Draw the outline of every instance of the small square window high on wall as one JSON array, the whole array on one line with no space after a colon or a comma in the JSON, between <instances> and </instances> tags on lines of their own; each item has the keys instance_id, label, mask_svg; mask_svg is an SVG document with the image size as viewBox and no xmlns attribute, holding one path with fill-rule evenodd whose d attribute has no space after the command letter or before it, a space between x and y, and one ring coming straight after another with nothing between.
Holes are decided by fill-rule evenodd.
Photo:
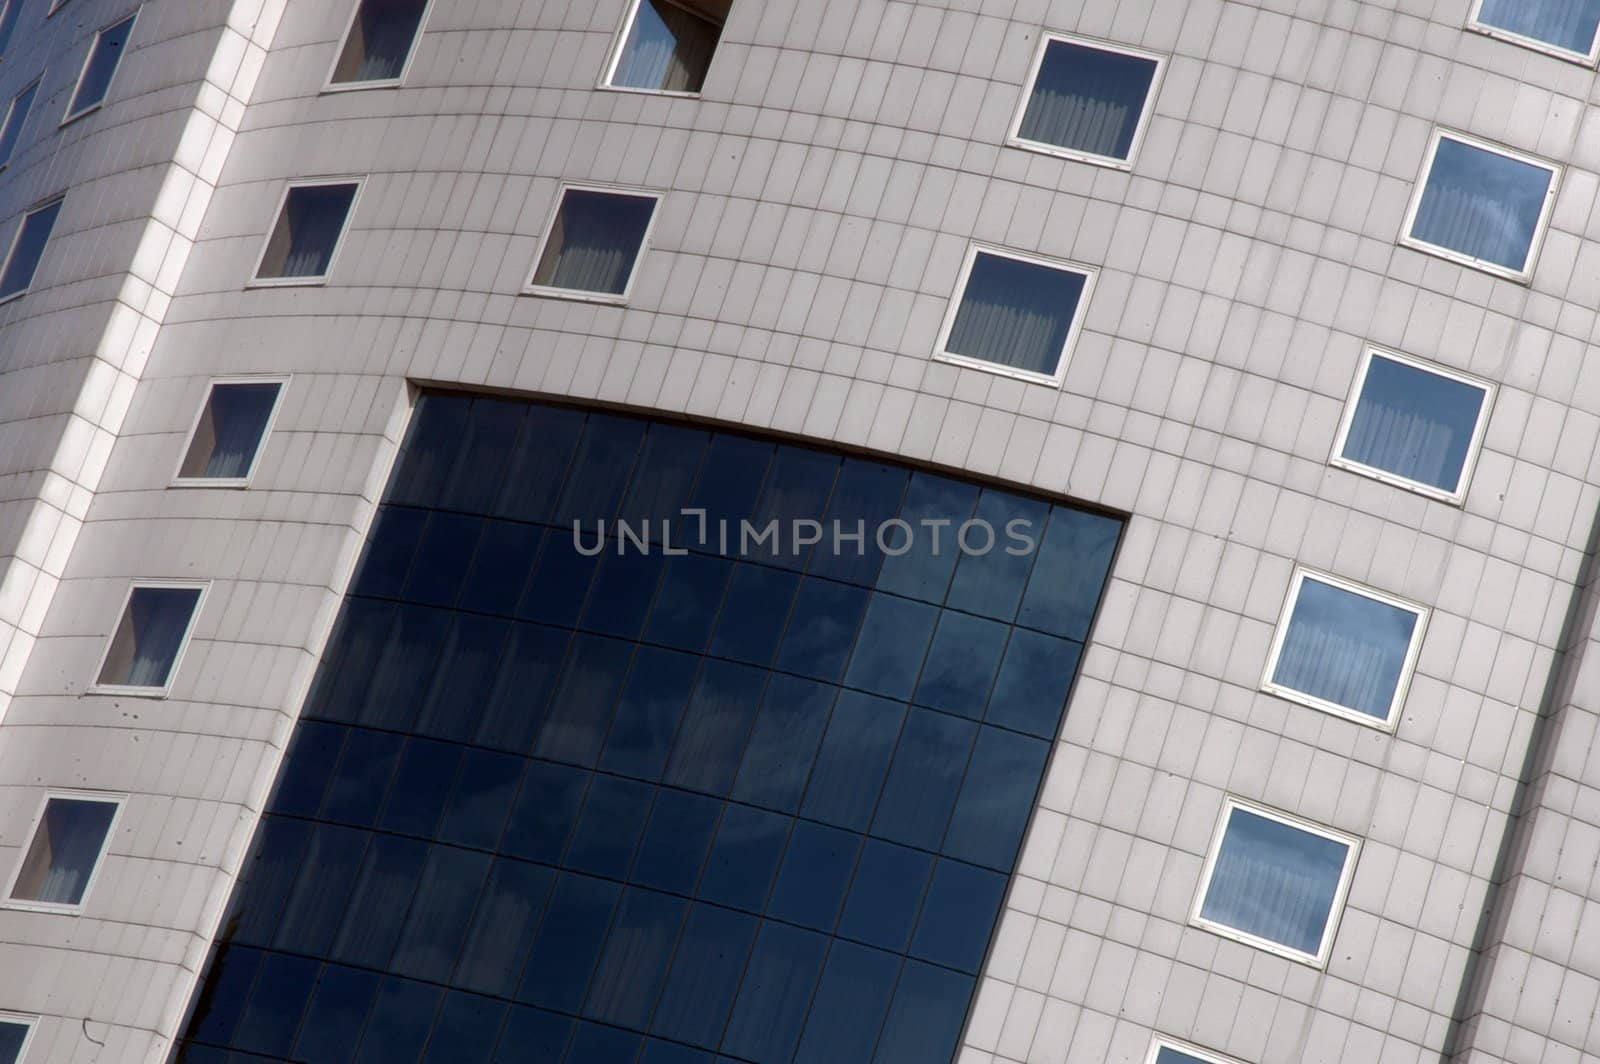
<instances>
[{"instance_id":1,"label":"small square window high on wall","mask_svg":"<svg viewBox=\"0 0 1600 1064\"><path fill-rule=\"evenodd\" d=\"M1025 93L1010 130L1008 142L1018 147L1123 169L1130 167L1149 119L1164 60L1156 54L1048 33L1036 53Z\"/></svg>"},{"instance_id":2,"label":"small square window high on wall","mask_svg":"<svg viewBox=\"0 0 1600 1064\"><path fill-rule=\"evenodd\" d=\"M352 13L352 17L329 80L330 88L358 88L397 84L401 81L415 49L430 4L429 0L359 0Z\"/></svg>"},{"instance_id":3,"label":"small square window high on wall","mask_svg":"<svg viewBox=\"0 0 1600 1064\"><path fill-rule=\"evenodd\" d=\"M137 17L137 12L97 32L62 123L68 122L100 107L105 100L121 61Z\"/></svg>"},{"instance_id":4,"label":"small square window high on wall","mask_svg":"<svg viewBox=\"0 0 1600 1064\"><path fill-rule=\"evenodd\" d=\"M1064 373L1068 355L1079 331L1094 279L1094 272L1088 268L998 249L973 246L969 252L934 355L939 359L1043 383L1059 384Z\"/></svg>"},{"instance_id":5,"label":"small square window high on wall","mask_svg":"<svg viewBox=\"0 0 1600 1064\"><path fill-rule=\"evenodd\" d=\"M134 694L165 695L189 639L205 590L200 585L146 584L131 587L119 623L108 643L93 689Z\"/></svg>"},{"instance_id":6,"label":"small square window high on wall","mask_svg":"<svg viewBox=\"0 0 1600 1064\"><path fill-rule=\"evenodd\" d=\"M21 862L10 883L7 902L30 907L76 908L82 905L97 872L121 805L121 800L77 792L50 794L41 810Z\"/></svg>"},{"instance_id":7,"label":"small square window high on wall","mask_svg":"<svg viewBox=\"0 0 1600 1064\"><path fill-rule=\"evenodd\" d=\"M626 18L603 85L614 88L689 95L700 93L730 9L730 0L635 0Z\"/></svg>"},{"instance_id":8,"label":"small square window high on wall","mask_svg":"<svg viewBox=\"0 0 1600 1064\"><path fill-rule=\"evenodd\" d=\"M0 124L0 168L8 165L16 149L24 125L29 115L40 84L38 79L16 94L7 108L3 124Z\"/></svg>"},{"instance_id":9,"label":"small square window high on wall","mask_svg":"<svg viewBox=\"0 0 1600 1064\"><path fill-rule=\"evenodd\" d=\"M234 380L214 382L190 437L177 477L177 482L219 486L244 486L252 474L284 388L283 380Z\"/></svg>"},{"instance_id":10,"label":"small square window high on wall","mask_svg":"<svg viewBox=\"0 0 1600 1064\"><path fill-rule=\"evenodd\" d=\"M264 247L254 280L255 284L316 284L326 279L345 232L360 186L355 180L330 183L303 183L291 185L286 191L273 228Z\"/></svg>"},{"instance_id":11,"label":"small square window high on wall","mask_svg":"<svg viewBox=\"0 0 1600 1064\"><path fill-rule=\"evenodd\" d=\"M20 222L3 265L0 269L0 302L22 295L31 287L60 212L64 199L58 198L27 212Z\"/></svg>"},{"instance_id":12,"label":"small square window high on wall","mask_svg":"<svg viewBox=\"0 0 1600 1064\"><path fill-rule=\"evenodd\" d=\"M1471 28L1543 51L1588 64L1595 63L1597 48L1597 30L1600 26L1600 0L1476 0L1469 23Z\"/></svg>"},{"instance_id":13,"label":"small square window high on wall","mask_svg":"<svg viewBox=\"0 0 1600 1064\"><path fill-rule=\"evenodd\" d=\"M543 239L528 292L607 302L625 302L637 275L637 268L655 218L658 194L565 186Z\"/></svg>"},{"instance_id":14,"label":"small square window high on wall","mask_svg":"<svg viewBox=\"0 0 1600 1064\"><path fill-rule=\"evenodd\" d=\"M23 1059L35 1024L35 1018L0 1012L0 1064L22 1064Z\"/></svg>"}]
</instances>

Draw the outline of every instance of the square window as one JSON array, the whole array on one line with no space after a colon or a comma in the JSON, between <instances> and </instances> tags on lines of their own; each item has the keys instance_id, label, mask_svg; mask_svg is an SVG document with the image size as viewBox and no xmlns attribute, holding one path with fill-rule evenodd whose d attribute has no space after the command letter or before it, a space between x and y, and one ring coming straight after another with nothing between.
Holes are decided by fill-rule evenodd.
<instances>
[{"instance_id":1,"label":"square window","mask_svg":"<svg viewBox=\"0 0 1600 1064\"><path fill-rule=\"evenodd\" d=\"M1297 568L1271 648L1263 689L1288 699L1391 732L1419 651L1427 609L1332 577Z\"/></svg>"},{"instance_id":2,"label":"square window","mask_svg":"<svg viewBox=\"0 0 1600 1064\"><path fill-rule=\"evenodd\" d=\"M564 187L541 247L528 292L611 302L625 302L637 272L636 265L648 240L659 196L648 193L626 193L594 188Z\"/></svg>"},{"instance_id":3,"label":"square window","mask_svg":"<svg viewBox=\"0 0 1600 1064\"><path fill-rule=\"evenodd\" d=\"M20 223L4 265L0 272L0 302L25 294L31 286L64 201L59 198L25 213Z\"/></svg>"},{"instance_id":4,"label":"square window","mask_svg":"<svg viewBox=\"0 0 1600 1064\"><path fill-rule=\"evenodd\" d=\"M1162 57L1136 50L1100 44L1061 35L1046 34L1034 59L1026 92L1007 139L1011 145L1122 169L1129 169L1148 122L1163 63Z\"/></svg>"},{"instance_id":5,"label":"square window","mask_svg":"<svg viewBox=\"0 0 1600 1064\"><path fill-rule=\"evenodd\" d=\"M429 0L358 0L329 79L329 87L364 87L399 83L403 78L429 8Z\"/></svg>"},{"instance_id":6,"label":"square window","mask_svg":"<svg viewBox=\"0 0 1600 1064\"><path fill-rule=\"evenodd\" d=\"M1368 349L1358 372L1354 391L1345 408L1332 458L1334 464L1449 501L1461 501L1484 432L1493 386L1476 378L1436 368L1391 352Z\"/></svg>"},{"instance_id":7,"label":"square window","mask_svg":"<svg viewBox=\"0 0 1600 1064\"><path fill-rule=\"evenodd\" d=\"M192 629L204 591L203 586L148 584L131 588L117 628L109 643L94 686L98 689L160 695L165 694Z\"/></svg>"},{"instance_id":8,"label":"square window","mask_svg":"<svg viewBox=\"0 0 1600 1064\"><path fill-rule=\"evenodd\" d=\"M1590 63L1596 60L1597 29L1600 25L1600 0L1477 0L1469 24L1474 29L1564 57Z\"/></svg>"},{"instance_id":9,"label":"square window","mask_svg":"<svg viewBox=\"0 0 1600 1064\"><path fill-rule=\"evenodd\" d=\"M284 385L282 380L232 380L213 382L207 400L193 429L176 479L180 482L200 481L212 486L246 484L252 475L264 441L270 429Z\"/></svg>"},{"instance_id":10,"label":"square window","mask_svg":"<svg viewBox=\"0 0 1600 1064\"><path fill-rule=\"evenodd\" d=\"M974 247L969 251L952 305L947 313L936 358L1042 383L1058 384L1063 377L1069 351L1079 329L1093 284L1094 272L1087 268L990 248Z\"/></svg>"},{"instance_id":11,"label":"square window","mask_svg":"<svg viewBox=\"0 0 1600 1064\"><path fill-rule=\"evenodd\" d=\"M137 16L137 12L102 30L96 36L71 99L64 124L99 107L104 101L120 62Z\"/></svg>"},{"instance_id":12,"label":"square window","mask_svg":"<svg viewBox=\"0 0 1600 1064\"><path fill-rule=\"evenodd\" d=\"M49 794L34 826L21 864L13 878L6 898L12 903L64 908L81 907L98 869L121 806L121 799L71 792Z\"/></svg>"},{"instance_id":13,"label":"square window","mask_svg":"<svg viewBox=\"0 0 1600 1064\"><path fill-rule=\"evenodd\" d=\"M9 164L20 138L21 132L39 87L40 81L36 80L14 97L7 110L3 125L0 125L0 169Z\"/></svg>"},{"instance_id":14,"label":"square window","mask_svg":"<svg viewBox=\"0 0 1600 1064\"><path fill-rule=\"evenodd\" d=\"M262 253L254 283L316 283L325 280L342 239L360 187L359 181L332 183L298 184L287 187L273 230Z\"/></svg>"},{"instance_id":15,"label":"square window","mask_svg":"<svg viewBox=\"0 0 1600 1064\"><path fill-rule=\"evenodd\" d=\"M1326 964L1338 919L1352 876L1359 843L1355 838L1228 797L1206 862L1192 922L1222 935L1320 968Z\"/></svg>"},{"instance_id":16,"label":"square window","mask_svg":"<svg viewBox=\"0 0 1600 1064\"><path fill-rule=\"evenodd\" d=\"M0 1013L0 1064L21 1064L34 1028L35 1018L7 1013Z\"/></svg>"},{"instance_id":17,"label":"square window","mask_svg":"<svg viewBox=\"0 0 1600 1064\"><path fill-rule=\"evenodd\" d=\"M614 88L689 95L699 94L728 15L731 0L634 0L603 85Z\"/></svg>"},{"instance_id":18,"label":"square window","mask_svg":"<svg viewBox=\"0 0 1600 1064\"><path fill-rule=\"evenodd\" d=\"M1180 1041L1162 1036L1157 1036L1153 1042L1147 1060L1148 1064L1243 1064L1233 1058L1223 1056Z\"/></svg>"},{"instance_id":19,"label":"square window","mask_svg":"<svg viewBox=\"0 0 1600 1064\"><path fill-rule=\"evenodd\" d=\"M1401 243L1514 280L1526 280L1531 274L1541 237L1554 203L1561 167L1501 149L1465 136L1436 130L1408 214Z\"/></svg>"}]
</instances>

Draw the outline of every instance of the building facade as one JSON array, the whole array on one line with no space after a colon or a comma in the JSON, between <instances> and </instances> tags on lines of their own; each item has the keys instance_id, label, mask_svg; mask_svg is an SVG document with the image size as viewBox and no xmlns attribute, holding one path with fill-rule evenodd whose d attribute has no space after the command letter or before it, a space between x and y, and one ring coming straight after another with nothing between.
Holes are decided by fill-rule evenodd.
<instances>
[{"instance_id":1,"label":"building facade","mask_svg":"<svg viewBox=\"0 0 1600 1064\"><path fill-rule=\"evenodd\" d=\"M1600 1062L1600 684L1593 568L1600 503L1600 377L1585 357L1600 298L1596 5L1545 0L828 0L0 0L0 1061L486 1061L1434 1062Z\"/></svg>"}]
</instances>

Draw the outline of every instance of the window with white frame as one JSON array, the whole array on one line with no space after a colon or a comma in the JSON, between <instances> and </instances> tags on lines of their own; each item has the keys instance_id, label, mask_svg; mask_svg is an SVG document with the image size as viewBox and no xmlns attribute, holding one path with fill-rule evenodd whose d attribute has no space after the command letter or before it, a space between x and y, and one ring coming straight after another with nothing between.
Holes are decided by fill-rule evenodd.
<instances>
[{"instance_id":1,"label":"window with white frame","mask_svg":"<svg viewBox=\"0 0 1600 1064\"><path fill-rule=\"evenodd\" d=\"M214 381L189 438L177 477L180 482L191 481L216 486L246 484L252 475L264 441L270 429L284 386L284 380L245 379Z\"/></svg>"},{"instance_id":2,"label":"window with white frame","mask_svg":"<svg viewBox=\"0 0 1600 1064\"><path fill-rule=\"evenodd\" d=\"M1022 104L1011 125L1010 142L1017 146L1123 168L1130 166L1148 121L1163 62L1160 56L1120 46L1111 46L1063 35L1047 34L1036 54Z\"/></svg>"},{"instance_id":3,"label":"window with white frame","mask_svg":"<svg viewBox=\"0 0 1600 1064\"><path fill-rule=\"evenodd\" d=\"M286 189L275 223L262 253L255 277L255 283L278 284L316 283L326 279L344 235L361 184L357 181L294 183Z\"/></svg>"},{"instance_id":4,"label":"window with white frame","mask_svg":"<svg viewBox=\"0 0 1600 1064\"><path fill-rule=\"evenodd\" d=\"M202 585L150 583L134 585L130 590L116 630L108 643L95 684L96 689L155 694L164 693L169 686L192 630L204 592Z\"/></svg>"},{"instance_id":5,"label":"window with white frame","mask_svg":"<svg viewBox=\"0 0 1600 1064\"><path fill-rule=\"evenodd\" d=\"M1296 702L1391 731L1416 661L1427 614L1426 608L1332 577L1297 568L1269 656L1264 689Z\"/></svg>"},{"instance_id":6,"label":"window with white frame","mask_svg":"<svg viewBox=\"0 0 1600 1064\"><path fill-rule=\"evenodd\" d=\"M1529 277L1556 195L1561 168L1460 134L1435 130L1408 213L1401 243L1514 279Z\"/></svg>"},{"instance_id":7,"label":"window with white frame","mask_svg":"<svg viewBox=\"0 0 1600 1064\"><path fill-rule=\"evenodd\" d=\"M358 0L329 80L330 87L363 87L398 83L402 78L412 55L430 4L429 0Z\"/></svg>"},{"instance_id":8,"label":"window with white frame","mask_svg":"<svg viewBox=\"0 0 1600 1064\"><path fill-rule=\"evenodd\" d=\"M0 1012L0 1064L21 1064L36 1022L35 1018L9 1013Z\"/></svg>"},{"instance_id":9,"label":"window with white frame","mask_svg":"<svg viewBox=\"0 0 1600 1064\"><path fill-rule=\"evenodd\" d=\"M1336 438L1333 463L1450 501L1461 500L1485 428L1493 386L1474 377L1429 366L1395 353L1369 348L1365 353Z\"/></svg>"},{"instance_id":10,"label":"window with white frame","mask_svg":"<svg viewBox=\"0 0 1600 1064\"><path fill-rule=\"evenodd\" d=\"M1059 382L1084 312L1095 274L1088 268L1008 251L975 246L969 250L941 335L937 358L1049 383Z\"/></svg>"},{"instance_id":11,"label":"window with white frame","mask_svg":"<svg viewBox=\"0 0 1600 1064\"><path fill-rule=\"evenodd\" d=\"M98 870L121 806L121 799L81 792L54 792L48 795L39 813L21 863L11 881L7 896L11 903L73 909L82 905Z\"/></svg>"},{"instance_id":12,"label":"window with white frame","mask_svg":"<svg viewBox=\"0 0 1600 1064\"><path fill-rule=\"evenodd\" d=\"M667 93L696 94L700 92L728 15L731 0L633 0L604 82L608 87Z\"/></svg>"},{"instance_id":13,"label":"window with white frame","mask_svg":"<svg viewBox=\"0 0 1600 1064\"><path fill-rule=\"evenodd\" d=\"M0 0L0 54L4 53L8 47L12 38L24 0Z\"/></svg>"},{"instance_id":14,"label":"window with white frame","mask_svg":"<svg viewBox=\"0 0 1600 1064\"><path fill-rule=\"evenodd\" d=\"M1223 1056L1194 1045L1164 1036L1158 1036L1153 1040L1146 1064L1243 1064L1234 1058Z\"/></svg>"},{"instance_id":15,"label":"window with white frame","mask_svg":"<svg viewBox=\"0 0 1600 1064\"><path fill-rule=\"evenodd\" d=\"M627 298L652 227L659 196L655 194L569 186L562 189L555 212L542 241L529 292L616 301Z\"/></svg>"},{"instance_id":16,"label":"window with white frame","mask_svg":"<svg viewBox=\"0 0 1600 1064\"><path fill-rule=\"evenodd\" d=\"M1191 918L1196 924L1223 935L1320 967L1325 965L1353 872L1359 842L1353 837L1230 797L1225 806L1203 870L1201 886Z\"/></svg>"},{"instance_id":17,"label":"window with white frame","mask_svg":"<svg viewBox=\"0 0 1600 1064\"><path fill-rule=\"evenodd\" d=\"M1591 63L1596 60L1597 30L1600 26L1600 0L1476 0L1469 25L1476 29L1548 51Z\"/></svg>"},{"instance_id":18,"label":"window with white frame","mask_svg":"<svg viewBox=\"0 0 1600 1064\"><path fill-rule=\"evenodd\" d=\"M0 273L0 302L22 295L30 289L65 199L57 198L25 213L18 226Z\"/></svg>"},{"instance_id":19,"label":"window with white frame","mask_svg":"<svg viewBox=\"0 0 1600 1064\"><path fill-rule=\"evenodd\" d=\"M136 18L137 12L97 32L71 100L64 122L70 121L99 107L104 102L121 61Z\"/></svg>"},{"instance_id":20,"label":"window with white frame","mask_svg":"<svg viewBox=\"0 0 1600 1064\"><path fill-rule=\"evenodd\" d=\"M0 169L9 164L19 141L23 127L28 117L41 82L37 79L22 90L12 100L7 109L3 123L0 127Z\"/></svg>"}]
</instances>

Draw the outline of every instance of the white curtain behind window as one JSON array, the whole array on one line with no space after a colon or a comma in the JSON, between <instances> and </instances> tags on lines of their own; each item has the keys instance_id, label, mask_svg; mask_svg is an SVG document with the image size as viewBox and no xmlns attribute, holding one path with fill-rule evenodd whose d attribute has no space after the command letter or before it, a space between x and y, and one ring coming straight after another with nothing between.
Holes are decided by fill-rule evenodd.
<instances>
[{"instance_id":1,"label":"white curtain behind window","mask_svg":"<svg viewBox=\"0 0 1600 1064\"><path fill-rule=\"evenodd\" d=\"M1597 23L1600 23L1600 0L1484 0L1479 16L1481 23L1586 55L1592 46Z\"/></svg>"},{"instance_id":2,"label":"white curtain behind window","mask_svg":"<svg viewBox=\"0 0 1600 1064\"><path fill-rule=\"evenodd\" d=\"M720 27L708 20L663 0L640 0L638 11L612 80L615 85L668 91L699 92L720 34Z\"/></svg>"},{"instance_id":3,"label":"white curtain behind window","mask_svg":"<svg viewBox=\"0 0 1600 1064\"><path fill-rule=\"evenodd\" d=\"M1048 47L1018 132L1024 139L1111 158L1127 158L1156 66L1148 60L1055 40Z\"/></svg>"}]
</instances>

